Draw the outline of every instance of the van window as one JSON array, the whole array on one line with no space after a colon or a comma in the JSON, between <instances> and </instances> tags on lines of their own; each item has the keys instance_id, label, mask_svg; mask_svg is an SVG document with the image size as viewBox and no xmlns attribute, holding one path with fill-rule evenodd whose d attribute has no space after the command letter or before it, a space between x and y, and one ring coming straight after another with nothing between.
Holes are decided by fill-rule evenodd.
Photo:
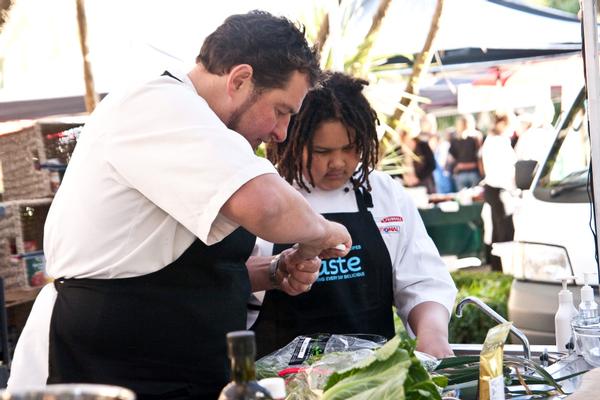
<instances>
[{"instance_id":1,"label":"van window","mask_svg":"<svg viewBox=\"0 0 600 400\"><path fill-rule=\"evenodd\" d=\"M587 190L588 184L588 174L591 152L588 131L587 118L584 105L584 99L581 94L567 115L563 123L542 170L540 177L533 194L541 200L555 202L589 202Z\"/></svg>"}]
</instances>

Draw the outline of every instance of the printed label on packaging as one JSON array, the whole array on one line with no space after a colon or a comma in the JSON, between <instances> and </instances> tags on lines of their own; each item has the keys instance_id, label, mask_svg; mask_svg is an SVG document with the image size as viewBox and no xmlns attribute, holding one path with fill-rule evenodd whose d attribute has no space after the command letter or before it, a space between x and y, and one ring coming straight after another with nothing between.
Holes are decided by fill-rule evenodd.
<instances>
[{"instance_id":1,"label":"printed label on packaging","mask_svg":"<svg viewBox=\"0 0 600 400\"><path fill-rule=\"evenodd\" d=\"M493 378L489 380L489 386L490 400L505 400L504 385L504 376L500 374L500 376Z\"/></svg>"},{"instance_id":2,"label":"printed label on packaging","mask_svg":"<svg viewBox=\"0 0 600 400\"><path fill-rule=\"evenodd\" d=\"M288 364L291 365L296 365L304 363L311 355L322 354L326 344L329 338L329 335L321 335L317 338L312 338L303 336L299 336L296 345L294 349L290 360Z\"/></svg>"},{"instance_id":3,"label":"printed label on packaging","mask_svg":"<svg viewBox=\"0 0 600 400\"><path fill-rule=\"evenodd\" d=\"M307 351L309 345L311 340L310 338L301 336L293 352L289 363L290 365L301 364L306 359Z\"/></svg>"}]
</instances>

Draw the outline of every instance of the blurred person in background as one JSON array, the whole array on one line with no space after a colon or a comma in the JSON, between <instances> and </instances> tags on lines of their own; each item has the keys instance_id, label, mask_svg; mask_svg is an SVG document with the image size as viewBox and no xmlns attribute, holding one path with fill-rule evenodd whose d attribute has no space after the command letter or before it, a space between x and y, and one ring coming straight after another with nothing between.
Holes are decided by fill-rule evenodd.
<instances>
[{"instance_id":1,"label":"blurred person in background","mask_svg":"<svg viewBox=\"0 0 600 400\"><path fill-rule=\"evenodd\" d=\"M456 121L456 137L450 141L449 153L452 158L452 172L456 190L459 191L466 188L470 188L475 186L479 183L481 179L479 151L481 145L482 137L481 132L475 129L475 120L471 114L463 114L458 117Z\"/></svg>"},{"instance_id":2,"label":"blurred person in background","mask_svg":"<svg viewBox=\"0 0 600 400\"><path fill-rule=\"evenodd\" d=\"M414 131L401 130L402 152L404 156L404 161L407 172L402 175L403 184L407 187L425 187L428 194L435 193L436 191L433 173L436 167L436 163L434 155L428 143L429 142L423 139L429 137L429 133Z\"/></svg>"},{"instance_id":3,"label":"blurred person in background","mask_svg":"<svg viewBox=\"0 0 600 400\"><path fill-rule=\"evenodd\" d=\"M437 121L434 115L428 113L426 116L427 123L431 128L431 134L428 141L429 146L434 155L435 163L435 168L433 174L435 189L435 193L445 194L455 192L454 182L452 176L449 153L450 143L455 131L451 129L447 129L441 132L437 131Z\"/></svg>"},{"instance_id":4,"label":"blurred person in background","mask_svg":"<svg viewBox=\"0 0 600 400\"><path fill-rule=\"evenodd\" d=\"M516 161L516 155L511 145L511 136L513 131L510 127L510 116L505 113L496 113L494 120L494 127L488 132L481 149L481 157L485 176L484 181L484 199L491 209L491 216L492 228L491 243L504 242L513 240L514 230L512 215L514 208L514 200L511 193L515 190L515 172L514 165ZM488 252L489 260L493 271L502 271L500 258L492 255Z\"/></svg>"},{"instance_id":5,"label":"blurred person in background","mask_svg":"<svg viewBox=\"0 0 600 400\"><path fill-rule=\"evenodd\" d=\"M437 136L438 129L437 128L437 121L435 115L428 113L422 115L419 122L420 124L420 129L419 138L424 141L429 141L432 137Z\"/></svg>"},{"instance_id":6,"label":"blurred person in background","mask_svg":"<svg viewBox=\"0 0 600 400\"><path fill-rule=\"evenodd\" d=\"M535 160L539 166L546 156L554 138L554 129L552 125L555 114L555 110L552 101L548 97L547 101L537 105L532 113L525 112L519 115L519 119L522 129L515 146L514 147L518 160Z\"/></svg>"}]
</instances>

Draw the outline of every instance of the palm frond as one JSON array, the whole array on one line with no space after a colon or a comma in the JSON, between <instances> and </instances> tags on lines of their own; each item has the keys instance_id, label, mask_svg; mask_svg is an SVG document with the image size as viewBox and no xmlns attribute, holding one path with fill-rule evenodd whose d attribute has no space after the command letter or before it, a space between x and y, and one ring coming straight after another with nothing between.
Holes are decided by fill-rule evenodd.
<instances>
[{"instance_id":1,"label":"palm frond","mask_svg":"<svg viewBox=\"0 0 600 400\"><path fill-rule=\"evenodd\" d=\"M389 154L391 149L398 147L401 142L396 127L407 127L425 112L418 105L431 103L430 99L417 95L402 71L418 68L420 71L427 68L428 64L419 64L420 58L416 58L411 54L370 54L376 40L381 26L387 22L386 16L393 0L380 0L376 5L371 2L369 12L373 11L368 31L360 43L354 44L349 41L356 41L356 35L352 35L356 30L355 21L364 20L365 2L358 0L330 0L318 2L313 0L315 10L311 18L305 21L305 25L313 25L306 30L308 35L320 50L322 68L327 69L343 68L346 73L367 79L372 83L365 94L378 113L385 134L380 138L381 160L377 167L394 174L407 170L402 164L406 160ZM391 95L377 94L375 88L379 86L388 86L402 84ZM428 39L433 38L437 29L439 13L435 13ZM401 55L407 62L388 64L388 59ZM385 157L393 157L386 161ZM351 54L341 54L346 51ZM443 0L436 0L442 4Z\"/></svg>"}]
</instances>

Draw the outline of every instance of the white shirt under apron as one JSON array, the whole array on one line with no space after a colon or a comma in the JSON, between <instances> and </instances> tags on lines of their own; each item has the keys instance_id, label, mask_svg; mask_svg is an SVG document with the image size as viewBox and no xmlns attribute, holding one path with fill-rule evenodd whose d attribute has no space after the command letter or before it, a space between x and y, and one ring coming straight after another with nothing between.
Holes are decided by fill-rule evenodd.
<instances>
[{"instance_id":1,"label":"white shirt under apron","mask_svg":"<svg viewBox=\"0 0 600 400\"><path fill-rule=\"evenodd\" d=\"M255 156L249 143L239 134L228 129L197 93L186 73L174 73L183 83L165 75L125 92L107 96L92 115L82 132L61 185L51 206L45 225L44 242L48 273L51 277L111 279L140 276L157 271L174 261L198 238L208 245L217 243L238 227L218 212L233 193L249 180L263 174L276 172L269 161ZM48 338L51 315L56 295L53 285L49 283L39 294L15 350L8 386L10 390L45 385L48 374Z\"/></svg>"},{"instance_id":2,"label":"white shirt under apron","mask_svg":"<svg viewBox=\"0 0 600 400\"><path fill-rule=\"evenodd\" d=\"M394 180L388 175L379 171L373 171L370 175L372 190L373 208L369 209L375 220L390 255L393 271L393 280L394 302L399 315L406 327L410 328L407 321L410 311L421 302L432 301L442 304L451 316L457 291L452 279L433 242L426 231L418 210L400 183ZM343 189L326 191L311 187L311 193L298 189L316 211L320 213L358 212L354 191L348 183L348 192ZM274 244L258 239L254 250L257 255L271 255ZM258 312L249 312L247 326L252 326L258 316ZM261 301L264 292L259 292L254 295Z\"/></svg>"}]
</instances>

